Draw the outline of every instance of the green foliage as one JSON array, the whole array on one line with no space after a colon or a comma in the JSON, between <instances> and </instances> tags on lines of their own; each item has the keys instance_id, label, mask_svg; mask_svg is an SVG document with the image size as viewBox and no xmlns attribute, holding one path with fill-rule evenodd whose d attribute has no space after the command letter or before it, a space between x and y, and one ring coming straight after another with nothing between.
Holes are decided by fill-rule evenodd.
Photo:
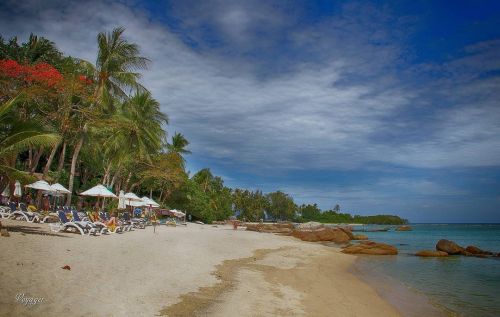
<instances>
[{"instance_id":1,"label":"green foliage","mask_svg":"<svg viewBox=\"0 0 500 317\"><path fill-rule=\"evenodd\" d=\"M402 224L406 224L408 221L397 216L391 215L386 215L364 216L357 215L353 216L348 213L338 213L334 210L330 210L322 212L318 212L319 209L311 207L315 205L310 205L304 206L304 205L299 208L299 212L302 212L301 217L301 222L314 221L324 223L349 223L372 224L398 225Z\"/></svg>"},{"instance_id":2,"label":"green foliage","mask_svg":"<svg viewBox=\"0 0 500 317\"><path fill-rule=\"evenodd\" d=\"M264 213L268 208L269 202L267 197L263 195L262 191L252 191L240 189L235 189L233 193L233 201L234 211L238 214L240 219L245 219L251 221L258 221L264 218Z\"/></svg>"},{"instance_id":3,"label":"green foliage","mask_svg":"<svg viewBox=\"0 0 500 317\"><path fill-rule=\"evenodd\" d=\"M280 191L276 191L278 192L273 192L266 195L269 202L266 211L273 219L280 220L289 220L294 218L297 207L294 202L292 197L287 194Z\"/></svg>"}]
</instances>

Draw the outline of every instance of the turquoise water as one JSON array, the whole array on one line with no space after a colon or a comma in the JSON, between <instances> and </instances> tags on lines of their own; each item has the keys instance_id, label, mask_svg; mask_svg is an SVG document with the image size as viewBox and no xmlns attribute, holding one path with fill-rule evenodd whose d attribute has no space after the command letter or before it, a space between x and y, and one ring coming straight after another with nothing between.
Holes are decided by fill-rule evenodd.
<instances>
[{"instance_id":1,"label":"turquoise water","mask_svg":"<svg viewBox=\"0 0 500 317\"><path fill-rule=\"evenodd\" d=\"M361 257L357 264L363 271L384 274L396 279L405 285L426 295L433 303L438 303L459 316L483 316L487 317L500 316L500 257L492 258L481 258L458 256L451 256L447 258L422 258L411 255L420 250L427 249L433 250L437 241L441 239L446 239L454 241L462 246L474 245L484 250L500 252L500 224L413 224L413 231L405 232L390 231L386 232L363 232L370 240L387 243L396 246L399 251L399 256L377 256Z\"/></svg>"}]
</instances>

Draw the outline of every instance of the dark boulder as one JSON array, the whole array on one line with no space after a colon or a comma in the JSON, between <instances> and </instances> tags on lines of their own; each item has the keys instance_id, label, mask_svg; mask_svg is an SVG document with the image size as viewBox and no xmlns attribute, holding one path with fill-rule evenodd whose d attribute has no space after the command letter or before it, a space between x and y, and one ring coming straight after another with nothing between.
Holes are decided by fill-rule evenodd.
<instances>
[{"instance_id":1,"label":"dark boulder","mask_svg":"<svg viewBox=\"0 0 500 317\"><path fill-rule=\"evenodd\" d=\"M368 240L368 237L366 235L360 234L355 235L353 236L353 240Z\"/></svg>"},{"instance_id":2,"label":"dark boulder","mask_svg":"<svg viewBox=\"0 0 500 317\"><path fill-rule=\"evenodd\" d=\"M352 254L357 254L378 255L397 255L399 251L395 247L387 244L379 243L371 241L362 241L361 243L353 245L346 247L342 250L343 253Z\"/></svg>"},{"instance_id":3,"label":"dark boulder","mask_svg":"<svg viewBox=\"0 0 500 317\"><path fill-rule=\"evenodd\" d=\"M444 257L448 256L448 253L441 251L427 250L424 250L420 251L415 254L416 256L425 257Z\"/></svg>"},{"instance_id":4,"label":"dark boulder","mask_svg":"<svg viewBox=\"0 0 500 317\"><path fill-rule=\"evenodd\" d=\"M342 230L338 228L323 227L316 230L294 230L291 235L304 241L314 242L323 241L329 241L337 243L345 243L350 241L350 237Z\"/></svg>"},{"instance_id":5,"label":"dark boulder","mask_svg":"<svg viewBox=\"0 0 500 317\"><path fill-rule=\"evenodd\" d=\"M467 246L464 250L472 254L477 255L479 254L484 255L494 255L494 253L490 251L486 251L479 248L475 246Z\"/></svg>"},{"instance_id":6,"label":"dark boulder","mask_svg":"<svg viewBox=\"0 0 500 317\"><path fill-rule=\"evenodd\" d=\"M444 239L440 239L436 245L436 250L445 252L451 255L460 254L464 253L465 252L464 248L458 245L454 242L449 240Z\"/></svg>"}]
</instances>

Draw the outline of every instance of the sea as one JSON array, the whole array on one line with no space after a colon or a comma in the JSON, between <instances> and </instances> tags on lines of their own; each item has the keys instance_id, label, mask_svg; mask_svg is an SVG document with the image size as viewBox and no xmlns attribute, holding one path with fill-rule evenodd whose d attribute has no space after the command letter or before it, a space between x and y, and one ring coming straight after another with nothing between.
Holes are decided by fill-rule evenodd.
<instances>
[{"instance_id":1,"label":"sea","mask_svg":"<svg viewBox=\"0 0 500 317\"><path fill-rule=\"evenodd\" d=\"M386 243L397 247L399 251L398 256L360 256L356 262L355 269L362 273L369 283L376 283L375 289L384 297L388 297L405 316L412 316L439 315L424 309L420 302L423 297L434 307L446 315L457 316L467 316L496 317L500 316L500 257L482 258L459 256L451 256L443 258L425 258L414 256L415 252L426 249L434 250L437 242L441 239L451 240L464 247L473 245L485 250L496 252L500 252L500 224L411 224L413 231L359 232L368 236L370 240ZM412 293L419 296L408 296L400 295L406 292ZM375 227L365 226L367 230Z\"/></svg>"}]
</instances>

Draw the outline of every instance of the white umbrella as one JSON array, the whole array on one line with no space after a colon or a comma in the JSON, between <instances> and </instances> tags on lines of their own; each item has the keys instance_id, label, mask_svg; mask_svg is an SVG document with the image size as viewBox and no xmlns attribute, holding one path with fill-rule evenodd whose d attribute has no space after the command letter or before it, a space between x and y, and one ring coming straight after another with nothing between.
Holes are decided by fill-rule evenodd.
<instances>
[{"instance_id":1,"label":"white umbrella","mask_svg":"<svg viewBox=\"0 0 500 317\"><path fill-rule=\"evenodd\" d=\"M120 190L119 197L118 205L118 209L126 209L126 207L124 195L124 191L122 190Z\"/></svg>"},{"instance_id":2,"label":"white umbrella","mask_svg":"<svg viewBox=\"0 0 500 317\"><path fill-rule=\"evenodd\" d=\"M80 193L80 195L85 196L99 197L114 198L118 198L117 196L110 191L104 186L99 184L84 192Z\"/></svg>"},{"instance_id":3,"label":"white umbrella","mask_svg":"<svg viewBox=\"0 0 500 317\"><path fill-rule=\"evenodd\" d=\"M142 200L147 206L153 207L151 208L157 208L161 206L153 200L147 197L148 196L144 196L143 195Z\"/></svg>"},{"instance_id":4,"label":"white umbrella","mask_svg":"<svg viewBox=\"0 0 500 317\"><path fill-rule=\"evenodd\" d=\"M17 197L21 197L22 195L21 185L19 181L17 180L16 179L15 185L15 189L13 195Z\"/></svg>"},{"instance_id":5,"label":"white umbrella","mask_svg":"<svg viewBox=\"0 0 500 317\"><path fill-rule=\"evenodd\" d=\"M128 192L130 193L126 193L123 197L129 202L125 204L127 205L130 206L143 206L141 198L138 197L138 196L131 192ZM141 204L132 204L132 201L137 202L141 202Z\"/></svg>"},{"instance_id":6,"label":"white umbrella","mask_svg":"<svg viewBox=\"0 0 500 317\"><path fill-rule=\"evenodd\" d=\"M50 185L52 191L63 194L67 194L71 193L70 191L60 184L58 183Z\"/></svg>"},{"instance_id":7,"label":"white umbrella","mask_svg":"<svg viewBox=\"0 0 500 317\"><path fill-rule=\"evenodd\" d=\"M26 185L25 187L32 188L37 190L48 191L53 191L52 187L45 181L43 180L41 180L34 183Z\"/></svg>"},{"instance_id":8,"label":"white umbrella","mask_svg":"<svg viewBox=\"0 0 500 317\"><path fill-rule=\"evenodd\" d=\"M8 197L10 196L10 192L9 185L8 183L7 185L1 194L1 196Z\"/></svg>"}]
</instances>

